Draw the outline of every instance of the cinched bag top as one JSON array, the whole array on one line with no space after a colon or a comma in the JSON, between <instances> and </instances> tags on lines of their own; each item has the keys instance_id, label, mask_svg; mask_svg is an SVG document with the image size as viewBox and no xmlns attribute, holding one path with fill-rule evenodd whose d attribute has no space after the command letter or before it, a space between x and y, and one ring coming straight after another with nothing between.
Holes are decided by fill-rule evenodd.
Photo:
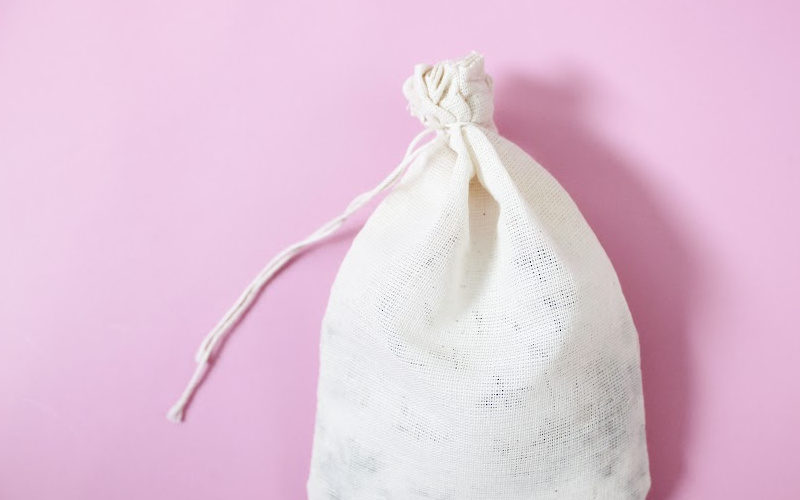
<instances>
[{"instance_id":1,"label":"cinched bag top","mask_svg":"<svg viewBox=\"0 0 800 500\"><path fill-rule=\"evenodd\" d=\"M474 51L462 59L443 61L434 65L424 64L415 65L413 75L406 80L403 86L403 92L408 100L408 108L412 115L418 117L426 127L441 128L453 123L470 122L492 129L496 128L493 121L493 80L484 70L484 60L482 55Z\"/></svg>"}]
</instances>

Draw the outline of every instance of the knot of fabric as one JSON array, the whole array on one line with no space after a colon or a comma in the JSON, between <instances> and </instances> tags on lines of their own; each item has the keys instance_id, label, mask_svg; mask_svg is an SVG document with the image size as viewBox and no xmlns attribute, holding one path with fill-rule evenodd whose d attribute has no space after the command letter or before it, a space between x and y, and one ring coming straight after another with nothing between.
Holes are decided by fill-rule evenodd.
<instances>
[{"instance_id":1,"label":"knot of fabric","mask_svg":"<svg viewBox=\"0 0 800 500\"><path fill-rule=\"evenodd\" d=\"M403 86L403 92L408 101L408 109L412 115L418 117L427 128L442 129L457 124L474 124L495 129L493 118L493 85L491 77L484 72L484 57L475 51L461 59L444 61L434 65L424 64L417 64L414 69L414 74L406 80Z\"/></svg>"}]
</instances>

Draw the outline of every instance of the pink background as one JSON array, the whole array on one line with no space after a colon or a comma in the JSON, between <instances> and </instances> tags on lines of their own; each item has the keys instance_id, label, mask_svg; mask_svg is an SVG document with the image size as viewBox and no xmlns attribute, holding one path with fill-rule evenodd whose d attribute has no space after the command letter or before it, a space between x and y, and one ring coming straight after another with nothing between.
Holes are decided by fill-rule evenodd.
<instances>
[{"instance_id":1,"label":"pink background","mask_svg":"<svg viewBox=\"0 0 800 500\"><path fill-rule=\"evenodd\" d=\"M0 499L299 499L304 497L315 405L319 327L335 271L367 210L340 235L310 251L279 275L229 341L181 427L163 418L193 370L192 356L199 341L271 255L339 212L354 195L373 186L392 169L421 125L407 114L400 86L414 65L481 51L496 82L497 126L552 171L577 201L618 268L641 338L653 486L650 499L800 499L800 388L798 309L800 74L797 2L543 2L414 2L70 2L1 2L0 10Z\"/></svg>"}]
</instances>

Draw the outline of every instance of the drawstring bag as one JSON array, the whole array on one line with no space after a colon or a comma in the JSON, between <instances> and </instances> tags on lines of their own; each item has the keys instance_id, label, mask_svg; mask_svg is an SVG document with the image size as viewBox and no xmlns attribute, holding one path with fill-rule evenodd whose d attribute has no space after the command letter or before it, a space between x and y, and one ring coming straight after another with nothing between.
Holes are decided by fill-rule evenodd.
<instances>
[{"instance_id":1,"label":"drawstring bag","mask_svg":"<svg viewBox=\"0 0 800 500\"><path fill-rule=\"evenodd\" d=\"M308 492L310 500L509 499L644 499L650 485L645 433L638 337L615 271L597 239L575 205L556 180L520 148L499 134L493 120L492 79L484 72L483 57L474 52L462 59L417 67L402 87L411 111L426 127L412 142L402 162L380 185L356 198L343 213L305 239L287 248L271 261L202 344L197 354L198 367L185 392L167 416L178 421L224 335L250 305L263 285L297 253L334 232L352 214L380 192L394 188L379 205L354 240L334 282L322 326L317 411Z\"/></svg>"}]
</instances>

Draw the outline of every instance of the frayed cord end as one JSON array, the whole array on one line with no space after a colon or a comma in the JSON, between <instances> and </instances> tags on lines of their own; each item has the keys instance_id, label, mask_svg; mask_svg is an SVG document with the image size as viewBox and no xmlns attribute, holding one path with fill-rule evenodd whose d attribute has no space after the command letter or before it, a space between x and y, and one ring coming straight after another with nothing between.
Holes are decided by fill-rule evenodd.
<instances>
[{"instance_id":1,"label":"frayed cord end","mask_svg":"<svg viewBox=\"0 0 800 500\"><path fill-rule=\"evenodd\" d=\"M170 422L178 424L182 423L184 419L185 403L183 402L179 402L172 406L168 412L167 411L166 417Z\"/></svg>"},{"instance_id":2,"label":"frayed cord end","mask_svg":"<svg viewBox=\"0 0 800 500\"><path fill-rule=\"evenodd\" d=\"M208 366L208 362L203 362L198 364L186 388L176 403L171 407L167 413L167 419L175 423L181 423L184 419L185 410L197 389L202 379L204 373Z\"/></svg>"}]
</instances>

